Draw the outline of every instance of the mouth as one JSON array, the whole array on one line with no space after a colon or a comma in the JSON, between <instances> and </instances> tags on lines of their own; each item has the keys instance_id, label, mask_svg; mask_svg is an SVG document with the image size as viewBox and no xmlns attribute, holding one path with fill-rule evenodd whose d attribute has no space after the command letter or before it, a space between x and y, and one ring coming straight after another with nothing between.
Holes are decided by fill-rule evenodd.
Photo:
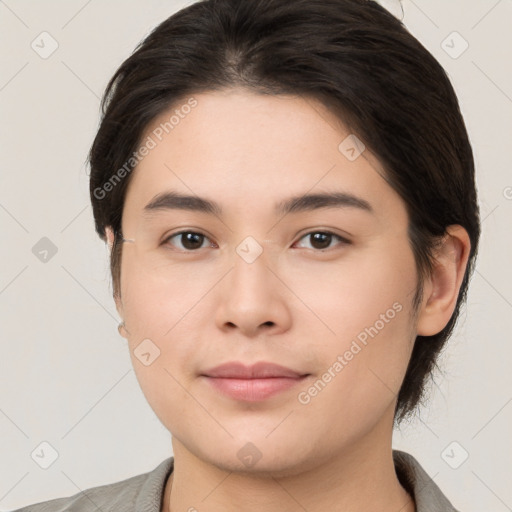
<instances>
[{"instance_id":1,"label":"mouth","mask_svg":"<svg viewBox=\"0 0 512 512\"><path fill-rule=\"evenodd\" d=\"M310 374L303 374L286 367L266 362L260 362L249 366L236 362L230 362L205 371L200 376L217 391L235 400L254 402L262 401L299 385Z\"/></svg>"}]
</instances>

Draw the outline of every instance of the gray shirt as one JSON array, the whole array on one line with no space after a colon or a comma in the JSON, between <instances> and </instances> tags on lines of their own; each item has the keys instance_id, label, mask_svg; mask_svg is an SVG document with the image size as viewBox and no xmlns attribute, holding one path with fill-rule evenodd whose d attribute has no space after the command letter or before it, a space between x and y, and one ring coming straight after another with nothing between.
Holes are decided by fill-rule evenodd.
<instances>
[{"instance_id":1,"label":"gray shirt","mask_svg":"<svg viewBox=\"0 0 512 512\"><path fill-rule=\"evenodd\" d=\"M70 497L60 498L27 506L12 512L160 512L162 508L163 493L167 479L173 469L174 458L170 457L162 462L152 471L110 484L95 487L85 490ZM458 512L451 504L413 456L403 451L393 450L393 457L398 478L402 485L415 499L417 512Z\"/></svg>"}]
</instances>

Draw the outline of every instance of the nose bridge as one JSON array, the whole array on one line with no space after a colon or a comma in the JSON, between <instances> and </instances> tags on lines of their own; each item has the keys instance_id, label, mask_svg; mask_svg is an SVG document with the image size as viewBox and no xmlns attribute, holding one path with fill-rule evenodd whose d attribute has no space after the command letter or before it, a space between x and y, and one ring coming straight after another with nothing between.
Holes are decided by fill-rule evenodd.
<instances>
[{"instance_id":1,"label":"nose bridge","mask_svg":"<svg viewBox=\"0 0 512 512\"><path fill-rule=\"evenodd\" d=\"M221 328L227 325L236 326L247 334L256 332L259 326L273 324L283 328L289 321L288 309L283 301L279 281L271 270L273 266L272 252L255 238L248 236L239 243L232 257L232 269L223 289L216 315L217 325Z\"/></svg>"},{"instance_id":2,"label":"nose bridge","mask_svg":"<svg viewBox=\"0 0 512 512\"><path fill-rule=\"evenodd\" d=\"M250 300L252 295L261 293L266 294L275 286L272 282L275 278L269 268L272 264L272 256L271 252L264 242L261 242L252 236L247 236L238 245L233 256L232 286L237 288L231 291L236 292L239 297L244 297L246 291Z\"/></svg>"}]
</instances>

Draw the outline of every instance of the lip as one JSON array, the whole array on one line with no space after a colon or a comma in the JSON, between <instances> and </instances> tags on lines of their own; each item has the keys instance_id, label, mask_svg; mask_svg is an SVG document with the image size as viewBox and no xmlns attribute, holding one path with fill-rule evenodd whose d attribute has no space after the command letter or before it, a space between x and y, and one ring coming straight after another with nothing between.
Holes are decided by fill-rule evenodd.
<instances>
[{"instance_id":1,"label":"lip","mask_svg":"<svg viewBox=\"0 0 512 512\"><path fill-rule=\"evenodd\" d=\"M304 375L289 368L269 362L260 362L250 365L245 365L239 362L229 362L207 370L202 375L209 377L218 378L247 379L256 379L281 377L292 378L298 378Z\"/></svg>"},{"instance_id":2,"label":"lip","mask_svg":"<svg viewBox=\"0 0 512 512\"><path fill-rule=\"evenodd\" d=\"M264 400L287 390L303 381L310 374L302 374L289 368L269 362L260 362L247 366L238 362L229 362L205 371L201 376L215 389L236 400L255 402Z\"/></svg>"}]
</instances>

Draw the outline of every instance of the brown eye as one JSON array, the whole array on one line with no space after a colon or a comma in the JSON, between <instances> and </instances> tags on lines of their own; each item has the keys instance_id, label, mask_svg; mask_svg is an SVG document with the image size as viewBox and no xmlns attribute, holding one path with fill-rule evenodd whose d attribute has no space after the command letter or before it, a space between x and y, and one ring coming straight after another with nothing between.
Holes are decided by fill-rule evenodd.
<instances>
[{"instance_id":1,"label":"brown eye","mask_svg":"<svg viewBox=\"0 0 512 512\"><path fill-rule=\"evenodd\" d=\"M302 237L301 240L309 237L311 244L312 249L320 250L324 250L330 248L332 242L335 238L340 241L341 245L345 245L350 243L349 241L335 234L330 232L320 231L311 232Z\"/></svg>"},{"instance_id":2,"label":"brown eye","mask_svg":"<svg viewBox=\"0 0 512 512\"><path fill-rule=\"evenodd\" d=\"M202 248L205 241L210 239L203 234L197 232L189 231L181 231L183 232L176 233L168 237L163 243L171 245L175 247L177 246L169 241L175 238L181 243L181 247L177 247L178 249L186 251L193 251ZM210 242L206 247L211 246Z\"/></svg>"}]
</instances>

